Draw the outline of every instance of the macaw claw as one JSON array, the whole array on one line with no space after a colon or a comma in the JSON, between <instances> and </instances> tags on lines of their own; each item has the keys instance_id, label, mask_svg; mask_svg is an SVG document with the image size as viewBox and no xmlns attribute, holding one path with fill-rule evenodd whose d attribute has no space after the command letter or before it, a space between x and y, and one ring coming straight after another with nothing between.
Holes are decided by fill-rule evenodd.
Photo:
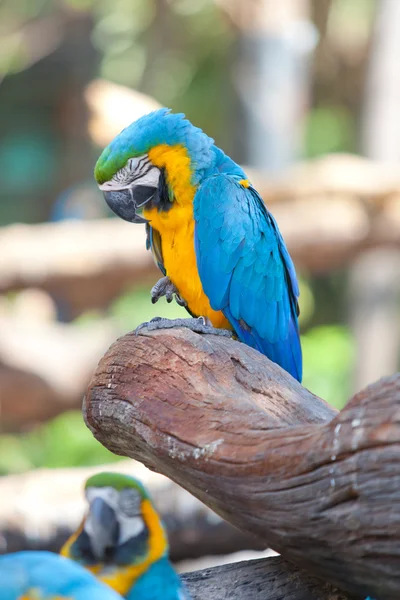
<instances>
[{"instance_id":1,"label":"macaw claw","mask_svg":"<svg viewBox=\"0 0 400 600\"><path fill-rule=\"evenodd\" d=\"M163 296L165 296L168 303L170 303L173 299L174 294L177 303L181 306L186 307L187 305L186 301L180 296L178 290L168 276L166 276L158 280L156 284L152 288L150 293L152 303L154 304Z\"/></svg>"},{"instance_id":2,"label":"macaw claw","mask_svg":"<svg viewBox=\"0 0 400 600\"><path fill-rule=\"evenodd\" d=\"M218 329L213 327L210 320L207 317L170 319L159 317L155 317L151 321L143 323L136 328L135 333L137 335L143 330L152 331L161 329L180 328L188 328L194 332L204 334L209 334L218 335L226 337L232 337L233 332L225 329Z\"/></svg>"}]
</instances>

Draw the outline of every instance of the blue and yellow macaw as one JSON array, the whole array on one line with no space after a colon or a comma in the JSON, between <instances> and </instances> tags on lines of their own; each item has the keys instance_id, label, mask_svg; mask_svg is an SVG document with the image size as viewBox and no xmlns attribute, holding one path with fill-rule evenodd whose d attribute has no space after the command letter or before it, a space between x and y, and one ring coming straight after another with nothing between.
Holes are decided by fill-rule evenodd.
<instances>
[{"instance_id":1,"label":"blue and yellow macaw","mask_svg":"<svg viewBox=\"0 0 400 600\"><path fill-rule=\"evenodd\" d=\"M164 294L169 302L175 293L178 302L195 318L170 320L157 318L146 325L149 330L183 325L204 333L226 333L227 329L243 342L255 348L282 367L298 380L302 379L302 359L298 323L298 286L295 269L275 220L241 168L218 148L210 137L194 126L181 114L174 114L164 108L144 116L125 129L105 148L95 166L95 177L111 209L123 219L136 223L147 223L148 244L164 276L152 289L153 303ZM138 214L142 209L143 217Z\"/></svg>"},{"instance_id":2,"label":"blue and yellow macaw","mask_svg":"<svg viewBox=\"0 0 400 600\"><path fill-rule=\"evenodd\" d=\"M139 481L130 476L114 473L100 473L90 478L86 483L85 490L89 506L89 510L77 532L67 541L61 551L64 556L76 561L117 592L129 600L190 600L190 597L168 559L168 544L165 530L145 488Z\"/></svg>"},{"instance_id":3,"label":"blue and yellow macaw","mask_svg":"<svg viewBox=\"0 0 400 600\"><path fill-rule=\"evenodd\" d=\"M93 599L100 600L121 600L121 596L99 581L88 571L74 562L56 554L44 551L26 551L0 556L0 600L89 600Z\"/></svg>"}]
</instances>

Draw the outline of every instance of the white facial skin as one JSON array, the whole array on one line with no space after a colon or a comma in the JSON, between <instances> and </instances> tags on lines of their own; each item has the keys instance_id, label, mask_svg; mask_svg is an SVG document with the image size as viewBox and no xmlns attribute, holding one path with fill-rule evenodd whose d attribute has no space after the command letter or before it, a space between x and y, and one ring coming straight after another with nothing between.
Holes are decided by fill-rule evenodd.
<instances>
[{"instance_id":1,"label":"white facial skin","mask_svg":"<svg viewBox=\"0 0 400 600\"><path fill-rule=\"evenodd\" d=\"M144 530L145 524L141 514L140 508L142 499L138 491L132 488L127 488L123 490L119 491L111 487L94 488L88 488L86 492L87 501L91 504L98 498L105 502L114 511L120 527L120 532L118 542L119 545L124 544L128 539L136 537ZM103 534L98 522L89 511L88 517L85 519L84 528L90 538L95 539Z\"/></svg>"},{"instance_id":2,"label":"white facial skin","mask_svg":"<svg viewBox=\"0 0 400 600\"><path fill-rule=\"evenodd\" d=\"M98 186L101 191L115 191L127 189L130 189L134 186L140 185L144 186L157 188L160 175L159 169L151 164L147 154L145 154L139 157L129 159L124 167L119 170L112 178L112 179Z\"/></svg>"}]
</instances>

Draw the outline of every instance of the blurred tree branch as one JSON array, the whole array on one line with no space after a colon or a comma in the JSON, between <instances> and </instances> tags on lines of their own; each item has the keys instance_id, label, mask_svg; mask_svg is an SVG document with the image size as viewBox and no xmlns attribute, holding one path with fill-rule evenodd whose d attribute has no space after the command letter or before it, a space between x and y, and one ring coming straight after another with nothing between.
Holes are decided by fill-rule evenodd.
<instances>
[{"instance_id":1,"label":"blurred tree branch","mask_svg":"<svg viewBox=\"0 0 400 600\"><path fill-rule=\"evenodd\" d=\"M83 328L75 324L62 324L55 322L41 322L36 310L41 308L36 305L31 315L22 311L13 316L0 315L0 432L24 431L39 423L46 421L68 410L79 409L84 391L97 360L119 332L115 324L99 319L94 323Z\"/></svg>"},{"instance_id":2,"label":"blurred tree branch","mask_svg":"<svg viewBox=\"0 0 400 600\"><path fill-rule=\"evenodd\" d=\"M313 273L324 273L347 264L367 247L400 246L400 179L397 169L386 168L356 157L337 155L296 166L280 182L271 182L259 171L248 170L249 176L275 216L298 268ZM149 282L157 276L150 253L145 250L145 230L114 219L82 222L66 222L38 225L16 225L0 229L0 292L29 287L41 288L61 298L66 298L77 314L89 308L104 307L132 282Z\"/></svg>"}]
</instances>

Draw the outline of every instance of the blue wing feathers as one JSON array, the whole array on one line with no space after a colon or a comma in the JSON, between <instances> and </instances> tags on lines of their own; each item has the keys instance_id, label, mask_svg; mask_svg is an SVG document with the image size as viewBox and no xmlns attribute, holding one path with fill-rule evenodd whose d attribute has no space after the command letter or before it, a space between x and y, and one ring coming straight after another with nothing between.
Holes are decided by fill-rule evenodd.
<instances>
[{"instance_id":1,"label":"blue wing feathers","mask_svg":"<svg viewBox=\"0 0 400 600\"><path fill-rule=\"evenodd\" d=\"M87 600L92 597L101 600L118 600L120 596L110 588L96 579L91 573L73 561L52 553L43 551L24 551L0 557L1 600L14 600L28 592L28 590L35 589L45 597L53 596L69 598L75 600Z\"/></svg>"},{"instance_id":2,"label":"blue wing feathers","mask_svg":"<svg viewBox=\"0 0 400 600\"><path fill-rule=\"evenodd\" d=\"M245 188L238 183L238 178L223 173L204 180L196 194L194 204L195 228L195 245L198 268L203 287L213 309L222 311L230 322L241 340L257 349L279 364L297 379L301 381L302 363L297 317L297 300L299 292L294 266L275 221L268 211L259 195L253 188Z\"/></svg>"},{"instance_id":3,"label":"blue wing feathers","mask_svg":"<svg viewBox=\"0 0 400 600\"><path fill-rule=\"evenodd\" d=\"M152 565L137 581L131 592L127 597L128 600L154 600L158 598L165 600L192 600L185 586L167 558L163 558Z\"/></svg>"},{"instance_id":4,"label":"blue wing feathers","mask_svg":"<svg viewBox=\"0 0 400 600\"><path fill-rule=\"evenodd\" d=\"M280 252L284 263L287 274L288 279L288 283L291 288L291 297L294 302L294 308L297 316L299 313L298 304L297 300L299 296L299 288L294 265L292 260L288 252L285 244L276 222L273 216L269 212L269 216L277 236L279 247Z\"/></svg>"}]
</instances>

